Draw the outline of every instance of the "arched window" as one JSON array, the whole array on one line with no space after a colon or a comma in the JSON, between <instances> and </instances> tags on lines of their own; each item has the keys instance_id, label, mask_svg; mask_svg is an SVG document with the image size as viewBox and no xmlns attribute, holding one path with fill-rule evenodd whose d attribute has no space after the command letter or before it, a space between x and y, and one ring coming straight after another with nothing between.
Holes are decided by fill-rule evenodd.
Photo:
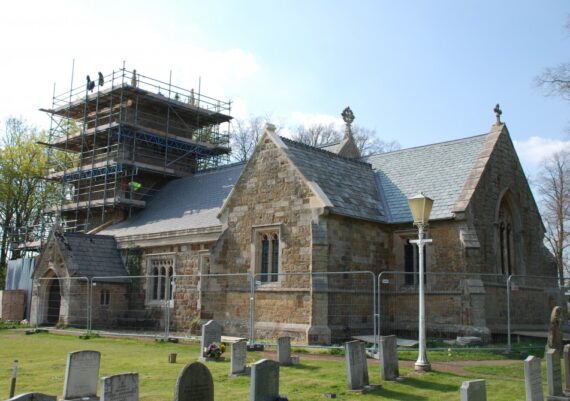
<instances>
[{"instance_id":1,"label":"arched window","mask_svg":"<svg viewBox=\"0 0 570 401\"><path fill-rule=\"evenodd\" d=\"M255 245L255 273L258 275L260 283L279 282L280 253L280 231L274 227L271 228L259 228L254 231Z\"/></svg>"},{"instance_id":2,"label":"arched window","mask_svg":"<svg viewBox=\"0 0 570 401\"><path fill-rule=\"evenodd\" d=\"M160 301L170 301L174 298L173 294L175 290L173 285L174 267L174 254L158 254L156 255L149 255L147 261L147 267L149 272L148 283L148 287L149 292L147 296L147 301L153 302Z\"/></svg>"},{"instance_id":3,"label":"arched window","mask_svg":"<svg viewBox=\"0 0 570 401\"><path fill-rule=\"evenodd\" d=\"M158 291L159 285L159 272L158 268L153 268L151 277L152 283L152 293L151 298L154 300L159 299L159 295Z\"/></svg>"},{"instance_id":4,"label":"arched window","mask_svg":"<svg viewBox=\"0 0 570 401\"><path fill-rule=\"evenodd\" d=\"M503 198L499 210L497 228L498 226L498 241L499 265L501 273L505 275L509 275L514 274L515 258L515 251L513 233L514 231L512 210L507 200Z\"/></svg>"},{"instance_id":5,"label":"arched window","mask_svg":"<svg viewBox=\"0 0 570 401\"><path fill-rule=\"evenodd\" d=\"M166 283L168 281L167 272L165 268L163 266L160 271L160 280L162 283ZM159 286L160 290L159 300L164 300L165 298L165 285L161 285Z\"/></svg>"}]
</instances>

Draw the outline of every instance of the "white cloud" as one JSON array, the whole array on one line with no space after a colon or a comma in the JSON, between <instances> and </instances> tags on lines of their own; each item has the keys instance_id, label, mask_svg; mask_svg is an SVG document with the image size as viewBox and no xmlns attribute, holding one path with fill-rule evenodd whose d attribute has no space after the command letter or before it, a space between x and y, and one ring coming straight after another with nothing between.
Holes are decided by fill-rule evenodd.
<instances>
[{"instance_id":1,"label":"white cloud","mask_svg":"<svg viewBox=\"0 0 570 401\"><path fill-rule=\"evenodd\" d=\"M555 153L562 150L570 150L570 140L564 140L534 136L533 136L524 141L514 141L515 147L523 165L526 167L527 171L531 171L536 169L540 166L541 162L553 155Z\"/></svg>"},{"instance_id":2,"label":"white cloud","mask_svg":"<svg viewBox=\"0 0 570 401\"><path fill-rule=\"evenodd\" d=\"M10 115L23 116L32 122L45 127L49 124L49 118L36 110L40 107L50 107L53 86L56 82L56 94L66 92L70 85L72 60L75 59L74 86L84 85L86 75L96 76L98 70L106 75L121 67L124 59L128 70L135 68L142 74L168 83L172 69L172 84L184 88L197 90L200 77L202 94L225 101L231 100L228 94L239 93L248 80L259 72L261 68L254 54L247 49L214 47L201 43L198 35L193 35L184 27L164 27L157 15L131 10L137 15L126 19L120 9L115 13L99 10L106 7L91 7L85 4L58 0L58 12L53 11L54 5L41 2L27 12L25 7L12 7L9 12L0 14L0 38L10 38L0 41L0 52L9 55L9 62L0 64L0 81L2 88L0 95L0 120ZM104 19L106 26L121 27L118 31L114 29L85 30L85 24L96 26ZM235 110L242 113L247 109L243 98Z\"/></svg>"}]
</instances>

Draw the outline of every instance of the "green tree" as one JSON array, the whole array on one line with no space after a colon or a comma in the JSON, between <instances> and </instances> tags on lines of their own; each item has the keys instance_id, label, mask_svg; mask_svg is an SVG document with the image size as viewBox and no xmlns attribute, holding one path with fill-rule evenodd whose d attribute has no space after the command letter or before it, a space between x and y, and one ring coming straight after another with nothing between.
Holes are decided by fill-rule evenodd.
<instances>
[{"instance_id":1,"label":"green tree","mask_svg":"<svg viewBox=\"0 0 570 401\"><path fill-rule=\"evenodd\" d=\"M60 194L57 185L44 179L48 165L48 149L38 143L46 141L46 134L29 125L25 120L11 117L7 119L0 146L0 288L3 288L6 269L8 259L15 259L21 256L20 245L36 239L31 235L33 227L40 225L45 208L54 205Z\"/></svg>"}]
</instances>

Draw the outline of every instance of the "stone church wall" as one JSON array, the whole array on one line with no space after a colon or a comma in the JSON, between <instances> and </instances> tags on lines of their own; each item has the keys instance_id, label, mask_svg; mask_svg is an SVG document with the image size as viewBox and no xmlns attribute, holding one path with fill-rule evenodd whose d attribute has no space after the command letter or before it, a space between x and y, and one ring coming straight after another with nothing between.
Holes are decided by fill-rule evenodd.
<instances>
[{"instance_id":1,"label":"stone church wall","mask_svg":"<svg viewBox=\"0 0 570 401\"><path fill-rule=\"evenodd\" d=\"M212 272L235 273L259 272L259 248L257 235L262 231L278 232L280 244L278 281L263 283L260 276L256 275L257 286L255 304L256 308L255 327L257 336L272 337L287 335L298 341L306 341L306 331L311 323L311 282L309 273L311 264L311 225L313 218L311 199L314 195L300 174L274 142L266 137L257 149L235 186L223 213L222 220L227 228L212 250L211 265ZM215 299L204 299L202 304L204 316L218 320L224 325L224 329L238 331L247 321L249 310L249 295L247 291L241 292L223 292L211 293Z\"/></svg>"}]
</instances>

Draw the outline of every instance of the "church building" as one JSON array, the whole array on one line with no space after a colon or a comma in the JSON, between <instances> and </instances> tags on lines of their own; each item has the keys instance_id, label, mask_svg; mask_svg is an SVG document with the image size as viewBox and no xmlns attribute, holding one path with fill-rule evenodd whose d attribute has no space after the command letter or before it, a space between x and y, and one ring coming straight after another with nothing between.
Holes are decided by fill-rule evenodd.
<instances>
[{"instance_id":1,"label":"church building","mask_svg":"<svg viewBox=\"0 0 570 401\"><path fill-rule=\"evenodd\" d=\"M350 128L355 116L348 107L342 114L346 127L342 142L318 148L280 137L269 123L248 162L210 167L167 181L135 212L104 222L97 229L71 233L59 228L52 231L36 264L34 278L85 278L94 282L89 285L93 302L91 316L93 328L113 325L128 329L127 311L136 309L149 319L158 321L166 303L169 311L168 323L173 331L185 333L197 324L213 318L221 323L226 334L249 336L253 328L258 339L287 335L300 343L329 344L360 334L371 334L374 325L373 290L362 291L362 277L352 272L371 272L373 282L381 272L393 272L390 292L411 293L418 283L418 253L411 241L417 237L407 199L422 192L434 202L426 235L434 241L425 251L426 283L429 335L452 324L457 335L478 335L485 338L505 331L506 321L496 307L496 302L505 302L505 281L507 276L557 276L552 257L544 245L544 225L505 124L500 121L500 113L488 132L455 140L361 157ZM41 324L58 322L73 325L83 307L85 290L80 282L72 288L36 286L31 316ZM404 303L378 311L382 328L397 320L394 331L403 333L417 331L417 309ZM556 294L547 295L529 307L528 326L539 325L556 300ZM251 329L250 276L255 287L254 325ZM436 291L449 281L445 297ZM350 305L350 310L338 313L341 304ZM140 201L124 196L131 206ZM137 172L149 166L140 162ZM144 176L148 183L154 176Z\"/></svg>"}]
</instances>

